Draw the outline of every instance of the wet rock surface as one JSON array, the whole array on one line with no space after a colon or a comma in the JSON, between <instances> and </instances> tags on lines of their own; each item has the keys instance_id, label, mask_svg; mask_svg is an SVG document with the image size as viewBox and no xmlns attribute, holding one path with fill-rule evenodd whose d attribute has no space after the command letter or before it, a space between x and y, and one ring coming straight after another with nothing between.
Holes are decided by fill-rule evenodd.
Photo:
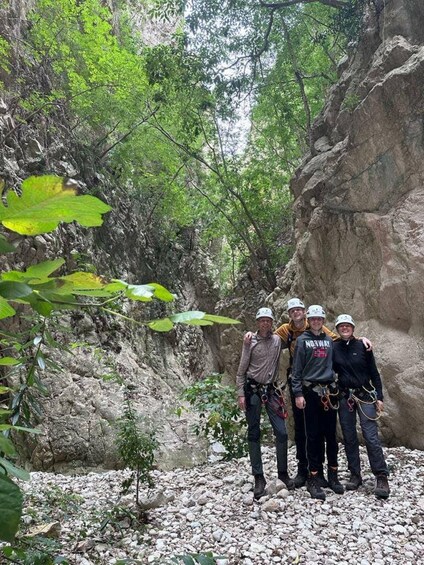
<instances>
[{"instance_id":1,"label":"wet rock surface","mask_svg":"<svg viewBox=\"0 0 424 565\"><path fill-rule=\"evenodd\" d=\"M72 476L32 473L30 482L23 485L26 495L22 532L57 520L61 525L59 541L62 547L60 553L68 558L70 563L81 565L112 564L127 558L130 563L170 563L171 558L178 555L212 552L219 565L286 563L299 563L311 565L384 565L389 564L424 565L424 452L398 448L384 449L390 470L391 496L386 500L379 500L373 495L374 479L369 470L365 449L361 449L364 484L356 491L338 495L327 489L325 503L311 499L305 488L288 492L277 482L274 449L263 448L265 471L270 493L258 501L253 502L252 481L247 458L225 462L218 462L190 469L154 473L155 486L152 492L143 494L149 509L145 512L136 511L134 493L120 496L121 481L129 476L129 471L112 471L99 474ZM342 483L348 479L345 459L341 449L340 472ZM295 453L291 448L290 457L293 475Z\"/></svg>"}]
</instances>

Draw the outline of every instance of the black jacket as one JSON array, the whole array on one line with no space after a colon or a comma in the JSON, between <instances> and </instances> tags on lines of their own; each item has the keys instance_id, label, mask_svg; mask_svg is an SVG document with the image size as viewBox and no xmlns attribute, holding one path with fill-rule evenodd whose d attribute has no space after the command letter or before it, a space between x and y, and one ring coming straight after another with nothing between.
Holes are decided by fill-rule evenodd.
<instances>
[{"instance_id":1,"label":"black jacket","mask_svg":"<svg viewBox=\"0 0 424 565\"><path fill-rule=\"evenodd\" d=\"M334 343L333 354L333 367L338 376L339 386L341 390L364 388L370 389L370 382L376 390L378 400L383 400L382 381L376 365L374 356L372 352L367 350L362 342L353 336L349 341L341 340Z\"/></svg>"}]
</instances>

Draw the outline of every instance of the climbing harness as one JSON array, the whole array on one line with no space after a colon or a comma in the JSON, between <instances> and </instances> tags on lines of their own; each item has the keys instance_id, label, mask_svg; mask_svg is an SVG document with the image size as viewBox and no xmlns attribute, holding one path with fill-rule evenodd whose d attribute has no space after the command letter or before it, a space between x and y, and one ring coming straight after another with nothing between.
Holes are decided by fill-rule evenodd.
<instances>
[{"instance_id":1,"label":"climbing harness","mask_svg":"<svg viewBox=\"0 0 424 565\"><path fill-rule=\"evenodd\" d=\"M359 389L351 389L341 394L347 397L347 404L349 412L353 412L355 404L364 416L369 420L375 421L379 419L381 415L377 410L375 419L364 412L363 406L376 404L377 400L377 393L375 388L371 385L373 389L369 390L364 386Z\"/></svg>"},{"instance_id":2,"label":"climbing harness","mask_svg":"<svg viewBox=\"0 0 424 565\"><path fill-rule=\"evenodd\" d=\"M338 390L336 385L332 393L329 385L319 386L320 390L318 393L320 397L321 402L325 411L328 411L330 408L334 410L338 410L339 406L338 395ZM335 401L333 404L333 397L335 397Z\"/></svg>"},{"instance_id":3,"label":"climbing harness","mask_svg":"<svg viewBox=\"0 0 424 565\"><path fill-rule=\"evenodd\" d=\"M327 411L331 409L338 410L339 406L339 392L336 383L332 383L328 384L317 384L313 386L312 384L304 386L307 390L311 390L317 393L323 406L324 411Z\"/></svg>"},{"instance_id":4,"label":"climbing harness","mask_svg":"<svg viewBox=\"0 0 424 565\"><path fill-rule=\"evenodd\" d=\"M278 416L284 419L288 418L288 413L285 402L284 395L284 391L285 385L273 383L265 384L258 383L252 379L248 378L246 384L245 391L248 397L254 394L259 396L263 405L268 403Z\"/></svg>"}]
</instances>

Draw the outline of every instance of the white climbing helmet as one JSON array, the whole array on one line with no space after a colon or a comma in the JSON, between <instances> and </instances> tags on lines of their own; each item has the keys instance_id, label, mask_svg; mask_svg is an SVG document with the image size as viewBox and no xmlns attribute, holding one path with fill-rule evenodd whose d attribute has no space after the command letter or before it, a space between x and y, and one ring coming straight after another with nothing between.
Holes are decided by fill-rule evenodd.
<instances>
[{"instance_id":1,"label":"white climbing helmet","mask_svg":"<svg viewBox=\"0 0 424 565\"><path fill-rule=\"evenodd\" d=\"M272 319L273 321L274 319L273 313L271 309L266 307L262 307L257 311L256 318L257 319L264 317L267 317Z\"/></svg>"},{"instance_id":2,"label":"white climbing helmet","mask_svg":"<svg viewBox=\"0 0 424 565\"><path fill-rule=\"evenodd\" d=\"M353 319L350 315L344 314L342 314L338 316L335 322L335 327L337 328L338 325L343 323L347 323L353 325L351 326L355 327L355 323Z\"/></svg>"},{"instance_id":3,"label":"white climbing helmet","mask_svg":"<svg viewBox=\"0 0 424 565\"><path fill-rule=\"evenodd\" d=\"M307 318L318 317L325 318L326 315L324 309L319 305L310 305L308 309L306 315Z\"/></svg>"},{"instance_id":4,"label":"white climbing helmet","mask_svg":"<svg viewBox=\"0 0 424 565\"><path fill-rule=\"evenodd\" d=\"M287 309L288 311L293 308L301 308L305 309L305 306L303 302L298 298L291 298L293 299L289 299L287 303Z\"/></svg>"}]
</instances>

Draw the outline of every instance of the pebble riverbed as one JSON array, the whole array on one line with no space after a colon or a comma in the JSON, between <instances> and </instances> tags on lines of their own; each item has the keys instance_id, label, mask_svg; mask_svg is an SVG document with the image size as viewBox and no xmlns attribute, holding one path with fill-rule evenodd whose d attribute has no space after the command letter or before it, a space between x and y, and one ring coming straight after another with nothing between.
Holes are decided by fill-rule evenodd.
<instances>
[{"instance_id":1,"label":"pebble riverbed","mask_svg":"<svg viewBox=\"0 0 424 565\"><path fill-rule=\"evenodd\" d=\"M391 496L386 500L379 500L373 495L374 479L370 473L365 450L361 448L364 484L356 491L338 495L326 488L326 502L311 499L305 488L289 492L276 480L275 455L273 448L264 447L263 454L269 494L257 502L253 501L252 484L247 457L225 463L220 461L191 469L180 469L169 472L153 471L155 486L151 492L150 503L155 507L147 511L145 523L139 520L134 509L134 492L120 497L120 484L129 471L115 471L75 476L33 472L30 481L22 485L25 493L25 508L21 533L30 532L40 525L56 522L58 551L73 565L103 564L112 565L124 559L126 563L158 564L169 563L171 557L183 554L212 552L218 565L244 564L371 565L424 565L424 452L402 448L384 448L390 472ZM348 477L342 446L340 452L340 478L343 483ZM290 471L294 474L295 451L289 449Z\"/></svg>"}]
</instances>

